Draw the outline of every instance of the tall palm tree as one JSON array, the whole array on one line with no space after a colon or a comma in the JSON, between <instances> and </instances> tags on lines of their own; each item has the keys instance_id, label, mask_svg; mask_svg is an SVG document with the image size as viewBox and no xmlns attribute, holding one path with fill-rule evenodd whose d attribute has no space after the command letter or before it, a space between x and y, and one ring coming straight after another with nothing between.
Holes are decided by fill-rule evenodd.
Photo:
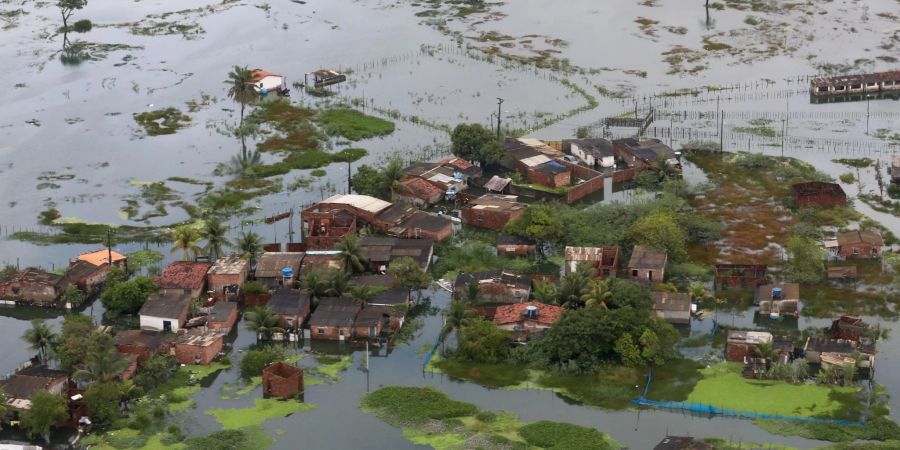
<instances>
[{"instance_id":1,"label":"tall palm tree","mask_svg":"<svg viewBox=\"0 0 900 450\"><path fill-rule=\"evenodd\" d=\"M401 188L402 184L399 182L405 177L404 164L399 158L394 157L389 159L386 165L382 171L383 179L382 178L384 184L382 188L383 192L389 200L392 197L394 192Z\"/></svg>"},{"instance_id":2,"label":"tall palm tree","mask_svg":"<svg viewBox=\"0 0 900 450\"><path fill-rule=\"evenodd\" d=\"M462 328L466 326L469 322L472 314L467 308L466 304L461 300L452 300L446 311L446 322L441 332L441 340L443 341L450 333L450 332L455 330L457 338L457 343L461 342L464 338L462 332Z\"/></svg>"},{"instance_id":3,"label":"tall palm tree","mask_svg":"<svg viewBox=\"0 0 900 450\"><path fill-rule=\"evenodd\" d=\"M346 272L353 273L359 273L365 271L365 268L367 260L363 254L363 250L356 235L350 234L341 239L335 246L336 250L340 251L339 257L342 269Z\"/></svg>"},{"instance_id":4,"label":"tall palm tree","mask_svg":"<svg viewBox=\"0 0 900 450\"><path fill-rule=\"evenodd\" d=\"M172 231L173 245L171 252L175 253L179 251L183 251L183 260L188 261L199 253L200 249L199 242L201 238L201 234L195 229L187 225L184 225L176 228Z\"/></svg>"},{"instance_id":5,"label":"tall palm tree","mask_svg":"<svg viewBox=\"0 0 900 450\"><path fill-rule=\"evenodd\" d=\"M333 270L328 278L328 287L326 291L327 294L335 297L339 297L349 290L350 284L350 275L346 272L342 270Z\"/></svg>"},{"instance_id":6,"label":"tall palm tree","mask_svg":"<svg viewBox=\"0 0 900 450\"><path fill-rule=\"evenodd\" d=\"M261 339L268 340L272 338L273 334L278 333L282 333L286 330L281 326L281 321L279 317L272 314L265 306L259 306L247 312L244 316L246 325L249 330L255 332L257 337L257 341Z\"/></svg>"},{"instance_id":7,"label":"tall palm tree","mask_svg":"<svg viewBox=\"0 0 900 450\"><path fill-rule=\"evenodd\" d=\"M203 249L213 261L221 256L223 247L232 245L226 237L229 227L223 224L217 219L210 219L206 221L202 234L203 238L208 242Z\"/></svg>"},{"instance_id":8,"label":"tall palm tree","mask_svg":"<svg viewBox=\"0 0 900 450\"><path fill-rule=\"evenodd\" d=\"M558 302L559 294L559 287L554 283L547 280L535 280L535 287L532 293L533 299L541 303L550 304L555 304Z\"/></svg>"},{"instance_id":9,"label":"tall palm tree","mask_svg":"<svg viewBox=\"0 0 900 450\"><path fill-rule=\"evenodd\" d=\"M690 285L690 294L692 299L697 302L702 301L708 300L712 297L705 285L701 283L696 282Z\"/></svg>"},{"instance_id":10,"label":"tall palm tree","mask_svg":"<svg viewBox=\"0 0 900 450\"><path fill-rule=\"evenodd\" d=\"M84 364L82 369L75 372L74 378L81 381L92 381L109 382L118 377L129 364L128 359L121 356L121 355L116 349L112 337L106 334L100 333L95 333L91 336L90 343L90 349L85 358Z\"/></svg>"},{"instance_id":11,"label":"tall palm tree","mask_svg":"<svg viewBox=\"0 0 900 450\"><path fill-rule=\"evenodd\" d=\"M560 293L558 301L561 306L572 308L580 304L582 295L590 280L587 273L579 269L564 276L561 281L560 289Z\"/></svg>"},{"instance_id":12,"label":"tall palm tree","mask_svg":"<svg viewBox=\"0 0 900 450\"><path fill-rule=\"evenodd\" d=\"M40 319L34 319L32 322L32 328L28 330L22 335L22 339L29 344L30 349L38 352L39 358L41 363L45 363L48 351L54 343L57 337L53 330Z\"/></svg>"},{"instance_id":13,"label":"tall palm tree","mask_svg":"<svg viewBox=\"0 0 900 450\"><path fill-rule=\"evenodd\" d=\"M319 271L313 270L304 275L301 281L301 285L304 291L308 292L313 299L318 299L325 296L331 287L330 281L321 275Z\"/></svg>"},{"instance_id":14,"label":"tall palm tree","mask_svg":"<svg viewBox=\"0 0 900 450\"><path fill-rule=\"evenodd\" d=\"M593 280L588 285L581 296L581 301L584 302L585 307L599 307L603 309L608 309L607 301L612 297L612 292L608 280Z\"/></svg>"},{"instance_id":15,"label":"tall palm tree","mask_svg":"<svg viewBox=\"0 0 900 450\"><path fill-rule=\"evenodd\" d=\"M263 246L262 241L262 237L258 234L250 231L240 233L237 242L232 246L240 251L243 257L249 258L251 265L252 265L256 257L262 249Z\"/></svg>"},{"instance_id":16,"label":"tall palm tree","mask_svg":"<svg viewBox=\"0 0 900 450\"><path fill-rule=\"evenodd\" d=\"M232 70L228 75L226 82L229 86L228 97L240 105L240 119L239 128L243 128L244 113L246 105L253 103L259 99L259 93L255 88L252 81L252 72L246 67L234 66Z\"/></svg>"}]
</instances>

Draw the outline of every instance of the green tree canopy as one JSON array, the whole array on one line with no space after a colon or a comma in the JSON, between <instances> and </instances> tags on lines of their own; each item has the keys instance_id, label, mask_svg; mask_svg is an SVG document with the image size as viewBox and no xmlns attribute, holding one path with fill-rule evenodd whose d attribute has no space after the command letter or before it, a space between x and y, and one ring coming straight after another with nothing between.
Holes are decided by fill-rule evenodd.
<instances>
[{"instance_id":1,"label":"green tree canopy","mask_svg":"<svg viewBox=\"0 0 900 450\"><path fill-rule=\"evenodd\" d=\"M53 330L42 319L35 319L31 322L33 326L22 335L22 339L29 344L30 349L38 352L39 357L42 362L46 362L50 352L57 338Z\"/></svg>"},{"instance_id":2,"label":"green tree canopy","mask_svg":"<svg viewBox=\"0 0 900 450\"><path fill-rule=\"evenodd\" d=\"M146 277L136 277L134 279L116 284L106 289L101 295L101 301L106 308L111 311L122 314L134 314L138 312L149 296L156 290L156 286L152 280Z\"/></svg>"},{"instance_id":3,"label":"green tree canopy","mask_svg":"<svg viewBox=\"0 0 900 450\"><path fill-rule=\"evenodd\" d=\"M360 273L365 271L367 262L358 238L355 234L348 234L335 245L335 249L340 251L339 258L341 264L341 268L345 271L351 273Z\"/></svg>"},{"instance_id":4,"label":"green tree canopy","mask_svg":"<svg viewBox=\"0 0 900 450\"><path fill-rule=\"evenodd\" d=\"M60 8L63 22L64 29L68 30L68 19L73 15L76 10L80 10L84 8L87 4L87 0L58 0L56 5Z\"/></svg>"},{"instance_id":5,"label":"green tree canopy","mask_svg":"<svg viewBox=\"0 0 900 450\"><path fill-rule=\"evenodd\" d=\"M679 262L686 258L686 242L687 236L672 214L665 212L657 212L640 218L632 225L630 230L632 238L636 244L644 245L659 250L668 252L668 261Z\"/></svg>"},{"instance_id":6,"label":"green tree canopy","mask_svg":"<svg viewBox=\"0 0 900 450\"><path fill-rule=\"evenodd\" d=\"M794 236L787 241L785 248L789 258L787 264L788 271L792 281L800 283L820 283L824 277L825 271L824 259L825 261L825 254L817 242L809 238Z\"/></svg>"},{"instance_id":7,"label":"green tree canopy","mask_svg":"<svg viewBox=\"0 0 900 450\"><path fill-rule=\"evenodd\" d=\"M500 161L504 155L504 150L501 144L497 139L494 133L479 124L458 124L451 134L452 153L461 158L473 161L477 161L484 165L491 165Z\"/></svg>"},{"instance_id":8,"label":"green tree canopy","mask_svg":"<svg viewBox=\"0 0 900 450\"><path fill-rule=\"evenodd\" d=\"M30 399L32 408L25 410L22 414L21 426L31 438L42 437L48 444L50 441L50 429L68 417L66 398L64 396L52 394L42 390L34 393Z\"/></svg>"},{"instance_id":9,"label":"green tree canopy","mask_svg":"<svg viewBox=\"0 0 900 450\"><path fill-rule=\"evenodd\" d=\"M474 317L462 326L462 331L465 339L460 341L455 353L458 358L472 362L493 364L504 360L509 352L510 335L505 330L501 330L489 320L482 317Z\"/></svg>"},{"instance_id":10,"label":"green tree canopy","mask_svg":"<svg viewBox=\"0 0 900 450\"><path fill-rule=\"evenodd\" d=\"M89 348L81 369L72 376L78 380L108 383L116 379L128 365L129 361L118 352L115 347L113 338L108 334L97 332L93 332L90 337Z\"/></svg>"},{"instance_id":11,"label":"green tree canopy","mask_svg":"<svg viewBox=\"0 0 900 450\"><path fill-rule=\"evenodd\" d=\"M123 399L122 385L114 380L109 382L94 382L89 385L84 394L84 401L90 412L90 417L95 424L108 424L120 416L119 402Z\"/></svg>"},{"instance_id":12,"label":"green tree canopy","mask_svg":"<svg viewBox=\"0 0 900 450\"><path fill-rule=\"evenodd\" d=\"M557 242L565 236L566 232L566 227L562 217L558 214L555 205L549 204L537 203L529 206L521 217L511 221L506 225L505 230L508 233L532 239L538 242Z\"/></svg>"},{"instance_id":13,"label":"green tree canopy","mask_svg":"<svg viewBox=\"0 0 900 450\"><path fill-rule=\"evenodd\" d=\"M410 257L401 257L391 262L387 272L396 278L397 287L409 290L419 290L427 288L431 282L431 277L424 271L421 268L415 260Z\"/></svg>"},{"instance_id":14,"label":"green tree canopy","mask_svg":"<svg viewBox=\"0 0 900 450\"><path fill-rule=\"evenodd\" d=\"M90 317L83 314L70 314L64 316L61 333L58 339L55 352L59 360L60 367L70 373L83 364L90 349L90 339L91 335L94 330L94 324Z\"/></svg>"}]
</instances>

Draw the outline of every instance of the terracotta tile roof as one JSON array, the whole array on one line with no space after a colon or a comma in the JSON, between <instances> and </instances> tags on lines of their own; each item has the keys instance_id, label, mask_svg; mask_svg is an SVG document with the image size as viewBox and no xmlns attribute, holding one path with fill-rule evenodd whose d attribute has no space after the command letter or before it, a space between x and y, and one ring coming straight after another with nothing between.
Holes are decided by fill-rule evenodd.
<instances>
[{"instance_id":1,"label":"terracotta tile roof","mask_svg":"<svg viewBox=\"0 0 900 450\"><path fill-rule=\"evenodd\" d=\"M537 323L549 326L556 322L564 312L564 308L557 306L534 302L523 303L504 305L497 308L494 317L494 323L498 325L512 324L522 322L526 320L524 316L528 307L532 306L537 308L537 317L533 319L526 319Z\"/></svg>"},{"instance_id":2,"label":"terracotta tile roof","mask_svg":"<svg viewBox=\"0 0 900 450\"><path fill-rule=\"evenodd\" d=\"M428 201L436 196L439 197L443 194L442 190L436 186L420 178L412 177L401 182L402 185L406 187L411 195L417 198Z\"/></svg>"},{"instance_id":3,"label":"terracotta tile roof","mask_svg":"<svg viewBox=\"0 0 900 450\"><path fill-rule=\"evenodd\" d=\"M474 167L473 164L461 158L455 157L453 158L449 158L439 161L439 163L452 166L458 169L463 170L468 169Z\"/></svg>"},{"instance_id":4,"label":"terracotta tile roof","mask_svg":"<svg viewBox=\"0 0 900 450\"><path fill-rule=\"evenodd\" d=\"M271 72L260 69L253 69L251 72L251 79L253 82L257 82L265 78L270 76L281 77L281 75L276 73Z\"/></svg>"},{"instance_id":5,"label":"terracotta tile roof","mask_svg":"<svg viewBox=\"0 0 900 450\"><path fill-rule=\"evenodd\" d=\"M208 270L210 269L210 264L205 262L175 261L168 265L160 276L155 279L158 288L163 289L195 289L199 288L204 284Z\"/></svg>"},{"instance_id":6,"label":"terracotta tile roof","mask_svg":"<svg viewBox=\"0 0 900 450\"><path fill-rule=\"evenodd\" d=\"M96 266L107 264L110 252L105 249L104 249L82 254L75 259L82 261L84 261ZM113 262L114 263L128 259L127 257L112 250L111 254Z\"/></svg>"}]
</instances>

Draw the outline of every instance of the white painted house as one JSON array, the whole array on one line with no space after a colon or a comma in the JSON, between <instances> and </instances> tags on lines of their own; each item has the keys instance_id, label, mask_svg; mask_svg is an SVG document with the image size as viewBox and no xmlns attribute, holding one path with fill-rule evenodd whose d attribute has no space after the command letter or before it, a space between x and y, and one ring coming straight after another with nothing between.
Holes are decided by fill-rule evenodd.
<instances>
[{"instance_id":1,"label":"white painted house","mask_svg":"<svg viewBox=\"0 0 900 450\"><path fill-rule=\"evenodd\" d=\"M595 167L610 168L615 166L615 158L612 143L607 139L590 139L568 140L563 141L563 148L568 150L568 151L591 167Z\"/></svg>"},{"instance_id":2,"label":"white painted house","mask_svg":"<svg viewBox=\"0 0 900 450\"><path fill-rule=\"evenodd\" d=\"M140 328L148 330L165 331L176 332L182 328L187 320L189 310L191 301L191 294L182 292L158 292L151 295L144 304L139 312Z\"/></svg>"}]
</instances>

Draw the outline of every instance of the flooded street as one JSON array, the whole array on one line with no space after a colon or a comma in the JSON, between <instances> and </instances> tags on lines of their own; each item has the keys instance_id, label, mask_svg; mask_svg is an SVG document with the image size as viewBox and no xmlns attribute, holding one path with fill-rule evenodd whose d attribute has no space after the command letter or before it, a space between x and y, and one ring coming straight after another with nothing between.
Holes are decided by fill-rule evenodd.
<instances>
[{"instance_id":1,"label":"flooded street","mask_svg":"<svg viewBox=\"0 0 900 450\"><path fill-rule=\"evenodd\" d=\"M749 2L735 1L709 9L672 0L589 1L516 0L466 12L440 2L289 0L92 1L69 20L90 19L91 31L60 33L59 10L51 3L0 0L0 105L0 265L37 266L50 270L65 267L73 256L102 247L104 235L85 235L90 242L51 243L14 234L26 232L53 237L64 223L106 224L135 227L147 233L140 239L120 239L113 248L122 254L148 247L166 254L164 263L181 257L155 237L168 235L170 227L192 219L190 208L231 179L214 172L243 151L235 134L240 106L227 98L226 74L236 65L282 73L291 87L291 102L306 106L346 104L395 123L393 134L351 142L327 136L327 151L364 147L369 154L351 165L376 164L397 153L408 161L449 155L449 130L463 121L491 125L501 96L503 128L508 132L549 140L572 138L580 129L595 137L633 135L635 130L604 127L604 117L655 114L646 134L677 148L700 141L722 143L725 150L797 157L835 178L851 170L833 159L870 157L888 166L900 142L877 130L900 133L900 101L895 99L812 104L807 77L841 69L855 73L898 69L900 22L897 0L817 1L754 11ZM720 438L812 448L824 442L770 434L746 420L700 417L655 410L611 411L580 405L550 391L489 389L422 370L422 348L435 343L442 317L432 310L413 339L389 351L372 351L366 372L364 350L326 348L321 351L352 353L353 363L338 382L309 386L303 399L318 408L263 424L278 449L417 448L395 428L358 409L361 395L386 385L431 386L482 409L514 411L522 421L553 420L598 428L631 449L652 448L665 434ZM309 170L293 170L279 178L273 193L252 198L228 222L233 231L254 230L268 242L287 242L288 223L264 224L263 219L347 191L347 164L332 163L319 178ZM232 366L196 395L197 407L178 415L189 435L199 435L219 428L206 409L250 406L262 390L225 400L222 387L239 382L239 370ZM0 373L9 373L32 355L19 340L32 318L45 318L58 329L63 312L0 308ZM900 421L900 313L889 303L890 314L864 319L892 331L891 338L879 344L877 382L888 387L892 419ZM298 87L306 73L322 68L342 69L350 79L325 97L311 96ZM172 134L150 135L133 116L173 106L189 118ZM900 218L855 200L854 207L900 236ZM841 184L850 198L876 189L873 170L865 169L858 183ZM754 327L753 309L719 317L738 326ZM161 181L174 197L151 202L144 187ZM235 359L255 339L241 324L234 343ZM433 308L445 308L450 294L438 289L429 293ZM610 181L604 201L630 201L634 192L614 192ZM830 321L801 317L795 328L826 327ZM686 163L686 178L693 183L707 181L703 173ZM692 323L693 336L711 332L709 319ZM41 222L41 213L57 209L57 221ZM246 146L253 148L266 137L252 136ZM103 308L97 300L92 314L99 319Z\"/></svg>"}]
</instances>

